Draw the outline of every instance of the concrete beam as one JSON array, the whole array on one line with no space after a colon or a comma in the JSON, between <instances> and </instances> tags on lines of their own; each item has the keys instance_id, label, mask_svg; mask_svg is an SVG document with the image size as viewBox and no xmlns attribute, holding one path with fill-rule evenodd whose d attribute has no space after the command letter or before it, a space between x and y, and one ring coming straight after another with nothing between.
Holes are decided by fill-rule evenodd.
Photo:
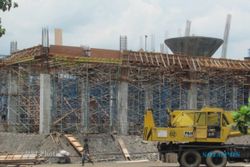
<instances>
[{"instance_id":1,"label":"concrete beam","mask_svg":"<svg viewBox=\"0 0 250 167\"><path fill-rule=\"evenodd\" d=\"M120 81L120 83L118 85L118 100L117 98L118 104L118 118L119 128L119 132L124 135L127 135L128 131L128 82L124 81Z\"/></svg>"},{"instance_id":2,"label":"concrete beam","mask_svg":"<svg viewBox=\"0 0 250 167\"><path fill-rule=\"evenodd\" d=\"M52 105L51 94L51 79L49 74L40 74L40 120L39 133L42 134L48 134L50 133L51 117L51 109Z\"/></svg>"}]
</instances>

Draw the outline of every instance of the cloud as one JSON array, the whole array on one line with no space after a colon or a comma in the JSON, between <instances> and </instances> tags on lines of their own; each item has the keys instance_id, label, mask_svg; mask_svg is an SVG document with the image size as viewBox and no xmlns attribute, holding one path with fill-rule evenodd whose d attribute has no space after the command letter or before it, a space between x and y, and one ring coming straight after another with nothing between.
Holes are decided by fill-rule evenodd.
<instances>
[{"instance_id":1,"label":"cloud","mask_svg":"<svg viewBox=\"0 0 250 167\"><path fill-rule=\"evenodd\" d=\"M250 34L249 28L250 24L247 20L250 16L249 7L250 9L250 1L240 0L212 0L208 1L192 0L188 1L184 0L173 1L159 0L125 0L121 1L113 0L76 0L72 1L64 0L18 0L19 7L9 12L1 13L2 21L7 30L6 35L0 39L0 53L8 54L9 50L9 42L12 40L17 40L20 49L30 47L41 43L41 28L47 25L50 29L50 42L53 43L53 29L59 27L63 29L64 35L64 44L78 46L82 44L92 47L106 48L115 49L119 49L119 36L124 34L128 36L128 48L135 50L139 49L139 36L155 34L155 47L159 51L159 44L164 42L166 31L169 37L174 37L178 36L178 29L181 29L183 35L185 28L185 23L187 19L192 20L191 33L198 35L218 37L222 38L227 14L232 13L232 23L230 33L228 48L228 58L241 59L246 56L247 48L250 47L250 42L249 38ZM221 50L216 53L219 58Z\"/></svg>"}]
</instances>

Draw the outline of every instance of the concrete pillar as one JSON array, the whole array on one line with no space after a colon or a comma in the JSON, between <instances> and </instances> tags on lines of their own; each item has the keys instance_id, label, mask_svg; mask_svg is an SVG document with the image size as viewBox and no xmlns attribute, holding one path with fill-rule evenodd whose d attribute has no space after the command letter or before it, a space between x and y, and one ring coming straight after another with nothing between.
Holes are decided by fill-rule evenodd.
<instances>
[{"instance_id":1,"label":"concrete pillar","mask_svg":"<svg viewBox=\"0 0 250 167\"><path fill-rule=\"evenodd\" d=\"M109 100L110 109L109 113L110 117L110 121L109 126L111 131L115 129L112 128L114 128L113 126L114 122L112 121L114 121L115 109L115 102L116 98L114 97L116 97L115 90L115 84L112 82L111 81L110 88L110 102Z\"/></svg>"},{"instance_id":2,"label":"concrete pillar","mask_svg":"<svg viewBox=\"0 0 250 167\"><path fill-rule=\"evenodd\" d=\"M40 120L39 133L42 134L48 134L50 133L51 117L51 109L52 105L51 94L51 79L49 74L40 74Z\"/></svg>"},{"instance_id":3,"label":"concrete pillar","mask_svg":"<svg viewBox=\"0 0 250 167\"><path fill-rule=\"evenodd\" d=\"M233 88L232 92L232 99L233 109L237 109L238 108L237 101L237 95L238 89L236 85L233 85L233 86L232 90Z\"/></svg>"},{"instance_id":4,"label":"concrete pillar","mask_svg":"<svg viewBox=\"0 0 250 167\"><path fill-rule=\"evenodd\" d=\"M62 29L56 28L55 31L55 45L62 45L63 44L62 33Z\"/></svg>"},{"instance_id":5,"label":"concrete pillar","mask_svg":"<svg viewBox=\"0 0 250 167\"><path fill-rule=\"evenodd\" d=\"M209 85L208 83L205 87L204 92L205 90L204 96L205 94L204 101L204 106L209 106L210 104L210 92Z\"/></svg>"},{"instance_id":6,"label":"concrete pillar","mask_svg":"<svg viewBox=\"0 0 250 167\"><path fill-rule=\"evenodd\" d=\"M118 97L117 101L118 105L118 117L119 129L120 127L119 131L121 134L126 135L128 132L128 82L124 81L120 81L120 83L118 85Z\"/></svg>"},{"instance_id":7,"label":"concrete pillar","mask_svg":"<svg viewBox=\"0 0 250 167\"><path fill-rule=\"evenodd\" d=\"M152 109L153 107L153 91L151 86L150 85L146 85L144 86L145 96L145 110L148 109Z\"/></svg>"},{"instance_id":8,"label":"concrete pillar","mask_svg":"<svg viewBox=\"0 0 250 167\"><path fill-rule=\"evenodd\" d=\"M57 103L57 99L58 97L57 92L58 94L57 90L58 78L58 74L54 74L56 75L52 75L51 78L51 92L52 108L52 117L54 117L57 113L57 107L58 109Z\"/></svg>"},{"instance_id":9,"label":"concrete pillar","mask_svg":"<svg viewBox=\"0 0 250 167\"><path fill-rule=\"evenodd\" d=\"M81 82L80 90L81 94L81 122L82 132L83 132L87 133L88 129L88 119L89 105L88 107L89 99L89 91L88 80L85 78L83 78Z\"/></svg>"},{"instance_id":10,"label":"concrete pillar","mask_svg":"<svg viewBox=\"0 0 250 167\"><path fill-rule=\"evenodd\" d=\"M247 99L250 98L250 86L248 89L248 95ZM247 103L248 105L248 100Z\"/></svg>"},{"instance_id":11,"label":"concrete pillar","mask_svg":"<svg viewBox=\"0 0 250 167\"><path fill-rule=\"evenodd\" d=\"M14 125L16 124L18 116L17 111L18 113L18 105L17 107L18 101L17 95L18 91L18 76L13 73L9 73L8 76L8 95L7 112L8 110L7 117L7 122L11 130L15 130L15 126Z\"/></svg>"},{"instance_id":12,"label":"concrete pillar","mask_svg":"<svg viewBox=\"0 0 250 167\"><path fill-rule=\"evenodd\" d=\"M190 87L188 91L188 102L187 106L188 104L188 109L197 109L197 84L195 83L190 83Z\"/></svg>"}]
</instances>

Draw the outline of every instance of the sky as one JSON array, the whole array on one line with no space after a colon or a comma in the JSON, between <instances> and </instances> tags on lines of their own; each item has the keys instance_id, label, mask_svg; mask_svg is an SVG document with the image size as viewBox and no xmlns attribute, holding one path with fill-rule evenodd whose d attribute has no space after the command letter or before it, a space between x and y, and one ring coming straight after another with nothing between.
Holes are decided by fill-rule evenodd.
<instances>
[{"instance_id":1,"label":"sky","mask_svg":"<svg viewBox=\"0 0 250 167\"><path fill-rule=\"evenodd\" d=\"M18 49L28 48L37 45L41 43L42 27L48 27L50 35L50 44L54 44L54 29L59 28L63 29L63 44L75 46L85 45L94 48L119 49L119 35L127 35L128 41L128 50L138 50L142 45L141 38L148 34L148 48L150 51L151 45L150 38L152 33L155 39L154 47L158 52L160 49L160 43L164 43L164 39L179 36L183 36L185 31L186 20L191 20L191 34L197 36L206 36L219 38L223 38L227 14L232 14L231 26L228 45L227 57L231 59L242 59L248 55L248 48L250 48L250 0L70 0L16 0L20 7L11 10L10 12L0 12L0 16L2 19L2 25L7 29L6 33L0 40L0 54L9 54L10 46L10 41L18 41ZM214 57L220 57L221 53L221 48L216 52Z\"/></svg>"}]
</instances>

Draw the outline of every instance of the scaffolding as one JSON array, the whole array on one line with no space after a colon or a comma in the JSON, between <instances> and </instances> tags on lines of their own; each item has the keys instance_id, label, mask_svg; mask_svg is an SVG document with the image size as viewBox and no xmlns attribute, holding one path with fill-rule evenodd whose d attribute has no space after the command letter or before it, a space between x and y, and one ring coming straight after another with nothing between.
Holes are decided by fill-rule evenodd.
<instances>
[{"instance_id":1,"label":"scaffolding","mask_svg":"<svg viewBox=\"0 0 250 167\"><path fill-rule=\"evenodd\" d=\"M6 74L7 74L7 70L5 68L0 70L0 119L1 117L0 124L2 125L3 129L1 130L6 131L7 131L7 122L8 106L7 107L8 100L8 86L6 81L8 77Z\"/></svg>"},{"instance_id":2,"label":"scaffolding","mask_svg":"<svg viewBox=\"0 0 250 167\"><path fill-rule=\"evenodd\" d=\"M113 51L98 49L85 50L79 47L65 49L65 47L54 46L47 48L40 46L30 48L16 52L2 61L0 73L1 81L1 89L0 103L9 105L1 105L0 112L1 116L8 113L8 107L13 119L8 125L14 127L8 130L14 130L20 132L34 133L39 131L40 111L40 74L45 73L49 74L51 79L51 98L52 102L51 111L52 118L51 125L51 131L71 132L106 133L108 132L119 131L119 126L122 121L118 116L119 112L118 107L118 88L120 83L124 82L128 83L127 119L128 134L139 134L142 132L144 112L147 107L153 108L156 122L159 126L166 126L166 120L168 117L167 110L182 109L188 109L189 98L188 93L191 84L197 85L197 110L204 106L212 106L221 107L227 110L234 110L246 102L249 95L249 82L250 62L246 61L217 59L202 57L194 57L179 55L172 55L159 53L124 51Z\"/></svg>"}]
</instances>

